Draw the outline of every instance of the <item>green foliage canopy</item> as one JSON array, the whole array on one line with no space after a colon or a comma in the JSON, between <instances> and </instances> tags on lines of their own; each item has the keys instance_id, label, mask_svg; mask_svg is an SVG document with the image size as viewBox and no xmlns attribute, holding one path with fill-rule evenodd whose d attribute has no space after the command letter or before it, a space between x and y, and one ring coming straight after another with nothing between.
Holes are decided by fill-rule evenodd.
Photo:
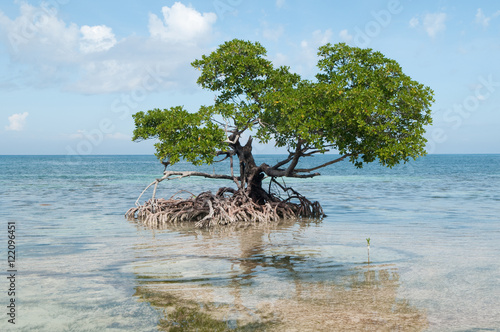
<instances>
[{"instance_id":1,"label":"green foliage canopy","mask_svg":"<svg viewBox=\"0 0 500 332\"><path fill-rule=\"evenodd\" d=\"M173 165L182 158L195 164L211 164L220 153L232 153L241 157L240 135L248 131L261 143L275 142L277 147L286 147L290 154L288 158L271 167L261 167L260 171L273 170L272 176L298 176L311 170L296 169L298 158L334 149L357 166L377 159L382 164L390 167L425 154L425 126L431 123L430 106L434 100L432 90L406 76L397 62L374 50L352 47L342 43L334 45L328 44L319 48L318 74L315 81L305 80L285 66L275 67L266 57L266 49L260 44L235 39L222 44L216 51L193 62L193 66L202 72L197 82L201 87L216 92L214 105L200 107L198 112L190 113L179 106L163 110L156 109L134 114L135 126L133 140L156 138L160 141L155 145L158 159L169 159ZM280 168L289 163L286 170Z\"/></svg>"}]
</instances>

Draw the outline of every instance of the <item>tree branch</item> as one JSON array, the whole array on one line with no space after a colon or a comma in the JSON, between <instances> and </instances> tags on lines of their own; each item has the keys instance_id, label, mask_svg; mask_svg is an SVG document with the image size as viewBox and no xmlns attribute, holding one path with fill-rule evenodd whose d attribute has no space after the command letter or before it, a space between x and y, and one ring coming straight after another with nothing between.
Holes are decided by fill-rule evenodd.
<instances>
[{"instance_id":1,"label":"tree branch","mask_svg":"<svg viewBox=\"0 0 500 332\"><path fill-rule=\"evenodd\" d=\"M229 155L230 161L230 166L231 176L233 180L241 190L242 186L240 182L236 176L234 175L233 158L233 154L231 154Z\"/></svg>"},{"instance_id":2,"label":"tree branch","mask_svg":"<svg viewBox=\"0 0 500 332\"><path fill-rule=\"evenodd\" d=\"M277 169L282 166L286 164L292 160L294 156L294 154L292 153L287 157L288 158L279 162L270 168L274 169Z\"/></svg>"},{"instance_id":3,"label":"tree branch","mask_svg":"<svg viewBox=\"0 0 500 332\"><path fill-rule=\"evenodd\" d=\"M306 172L310 172L327 166L341 161L345 159L345 158L350 156L353 154L346 154L336 159L323 164L316 167L311 168L307 169L296 169L295 172L302 172L300 173Z\"/></svg>"},{"instance_id":4,"label":"tree branch","mask_svg":"<svg viewBox=\"0 0 500 332\"><path fill-rule=\"evenodd\" d=\"M330 149L324 149L326 150L321 151L323 150L314 150L307 153L304 153L303 156L306 157L310 156L317 153L322 153L330 151ZM325 145L323 146L324 148L329 147L333 147L333 145ZM310 149L309 147L308 149Z\"/></svg>"},{"instance_id":5,"label":"tree branch","mask_svg":"<svg viewBox=\"0 0 500 332\"><path fill-rule=\"evenodd\" d=\"M302 145L302 141L299 137L297 144L293 158L293 159L291 163L285 171L285 176L289 177L293 172L298 163L299 160L302 155L302 151L301 149Z\"/></svg>"},{"instance_id":6,"label":"tree branch","mask_svg":"<svg viewBox=\"0 0 500 332\"><path fill-rule=\"evenodd\" d=\"M217 156L225 155L225 157L219 160L214 160L214 162L221 162L233 156L234 156L235 152L233 151L219 151L216 153L216 157Z\"/></svg>"},{"instance_id":7,"label":"tree branch","mask_svg":"<svg viewBox=\"0 0 500 332\"><path fill-rule=\"evenodd\" d=\"M320 173L304 174L297 174L297 170L295 170L292 174L288 175L286 175L286 170L275 169L266 164L261 164L259 167L261 171L265 173L267 176L274 177L282 177L303 178L311 178L320 175Z\"/></svg>"},{"instance_id":8,"label":"tree branch","mask_svg":"<svg viewBox=\"0 0 500 332\"><path fill-rule=\"evenodd\" d=\"M234 180L234 178L238 179L238 177L233 177L229 175L219 174L212 174L194 171L165 171L163 177L156 180L160 182L164 180L169 180L170 177L175 175L179 176L174 179L181 178L195 176L197 176L214 179L219 179Z\"/></svg>"}]
</instances>

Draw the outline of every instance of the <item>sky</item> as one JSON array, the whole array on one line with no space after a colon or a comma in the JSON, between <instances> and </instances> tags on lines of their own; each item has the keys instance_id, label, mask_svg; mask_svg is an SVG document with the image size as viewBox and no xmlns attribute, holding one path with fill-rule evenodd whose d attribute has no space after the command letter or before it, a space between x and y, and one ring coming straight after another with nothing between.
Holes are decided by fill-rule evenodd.
<instances>
[{"instance_id":1,"label":"sky","mask_svg":"<svg viewBox=\"0 0 500 332\"><path fill-rule=\"evenodd\" d=\"M267 56L276 65L286 65L304 78L313 79L317 71L317 48L327 43L345 42L352 46L374 49L397 61L408 76L434 90L436 100L432 108L433 125L426 128L427 152L432 153L500 153L500 2L493 0L460 1L424 0L356 0L352 1L244 0L175 1L143 0L117 1L71 0L25 1L2 0L0 7L0 155L24 154L77 155L100 154L154 154L153 141L131 142L134 126L132 115L138 111L182 105L188 110L197 111L200 106L213 104L214 93L203 90L195 83L199 72L190 65L192 61L215 50L218 45L235 38L260 42L268 51ZM258 146L254 148L255 153L274 153L272 146Z\"/></svg>"}]
</instances>

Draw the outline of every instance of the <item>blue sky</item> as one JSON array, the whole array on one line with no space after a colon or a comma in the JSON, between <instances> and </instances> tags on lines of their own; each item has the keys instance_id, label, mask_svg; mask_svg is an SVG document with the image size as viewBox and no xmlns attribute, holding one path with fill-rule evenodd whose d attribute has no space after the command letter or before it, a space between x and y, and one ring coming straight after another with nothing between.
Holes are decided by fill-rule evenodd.
<instances>
[{"instance_id":1,"label":"blue sky","mask_svg":"<svg viewBox=\"0 0 500 332\"><path fill-rule=\"evenodd\" d=\"M0 154L153 154L153 141L134 143L130 141L134 127L131 115L137 111L181 105L194 111L201 105L212 103L214 95L198 87L195 82L198 72L189 65L192 60L210 52L223 42L235 38L258 41L268 49L268 58L278 65L287 65L305 78L313 78L316 72L316 49L326 43L345 42L353 46L373 48L398 61L410 77L434 89L436 102L433 107L434 124L427 129L428 153L500 153L500 1L439 1L377 0L353 1L232 0L190 1L79 1L75 0L17 1L4 0L0 5ZM273 153L272 147L256 147L258 153Z\"/></svg>"}]
</instances>

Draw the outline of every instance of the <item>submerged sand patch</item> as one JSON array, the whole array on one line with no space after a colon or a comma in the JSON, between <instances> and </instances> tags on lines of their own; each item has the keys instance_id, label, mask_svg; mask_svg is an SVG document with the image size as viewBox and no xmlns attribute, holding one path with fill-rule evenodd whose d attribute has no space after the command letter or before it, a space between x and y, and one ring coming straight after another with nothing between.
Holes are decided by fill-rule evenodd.
<instances>
[{"instance_id":1,"label":"submerged sand patch","mask_svg":"<svg viewBox=\"0 0 500 332\"><path fill-rule=\"evenodd\" d=\"M397 298L397 292L399 285L399 276L394 266L373 266L367 265L352 270L350 275L342 278L341 282L305 282L299 279L293 280L294 290L277 298L264 300L256 304L246 303L244 296L244 290L240 287L214 287L210 285L201 286L173 284L146 284L138 287L135 295L166 313L159 323L159 329L166 331L229 331L234 330L275 331L421 331L427 327L428 323L425 311L418 309L405 300Z\"/></svg>"}]
</instances>

